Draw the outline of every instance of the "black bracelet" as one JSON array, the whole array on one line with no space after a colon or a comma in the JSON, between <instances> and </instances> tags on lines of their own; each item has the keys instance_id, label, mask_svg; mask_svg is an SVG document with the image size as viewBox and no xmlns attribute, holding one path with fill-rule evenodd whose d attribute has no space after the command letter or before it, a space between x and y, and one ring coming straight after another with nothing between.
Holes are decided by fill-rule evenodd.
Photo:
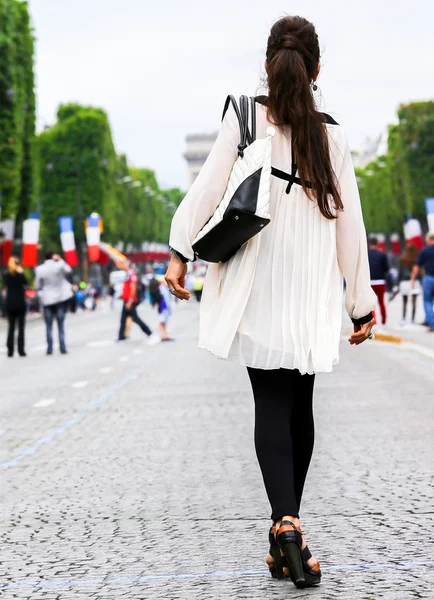
<instances>
[{"instance_id":1,"label":"black bracelet","mask_svg":"<svg viewBox=\"0 0 434 600\"><path fill-rule=\"evenodd\" d=\"M369 314L361 318L357 319L351 318L352 321L354 325L362 326L363 325L370 322L373 318L373 314L371 311Z\"/></svg>"},{"instance_id":2,"label":"black bracelet","mask_svg":"<svg viewBox=\"0 0 434 600\"><path fill-rule=\"evenodd\" d=\"M178 259L182 261L185 264L189 262L189 260L176 250L174 248L170 247L170 250L173 256Z\"/></svg>"}]
</instances>

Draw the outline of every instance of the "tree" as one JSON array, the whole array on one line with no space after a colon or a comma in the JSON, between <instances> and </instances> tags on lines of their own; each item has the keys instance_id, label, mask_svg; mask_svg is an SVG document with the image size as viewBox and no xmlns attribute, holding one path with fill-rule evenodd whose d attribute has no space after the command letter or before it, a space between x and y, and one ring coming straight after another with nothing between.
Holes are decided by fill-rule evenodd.
<instances>
[{"instance_id":1,"label":"tree","mask_svg":"<svg viewBox=\"0 0 434 600\"><path fill-rule=\"evenodd\" d=\"M389 127L388 146L388 153L372 162L363 169L357 169L357 175L367 229L387 233L401 230L406 214L411 214L424 224L426 222L425 199L434 195L434 102L417 102L406 105L401 105L398 111L399 123Z\"/></svg>"},{"instance_id":2,"label":"tree","mask_svg":"<svg viewBox=\"0 0 434 600\"><path fill-rule=\"evenodd\" d=\"M23 219L35 197L37 185L37 175L35 167L35 107L33 61L33 38L31 29L27 3L14 0L0 0L0 192L2 196L3 216L17 214L19 222Z\"/></svg>"},{"instance_id":3,"label":"tree","mask_svg":"<svg viewBox=\"0 0 434 600\"><path fill-rule=\"evenodd\" d=\"M117 158L114 149L109 122L106 113L101 109L73 104L59 106L57 123L48 130L40 134L39 140L41 189L41 237L44 244L58 249L60 241L57 221L61 215L71 215L76 217L75 223L77 243L84 241L84 218L92 212L98 212L103 218L105 231L109 237L115 234L117 227L116 202L117 198L116 181Z\"/></svg>"}]
</instances>

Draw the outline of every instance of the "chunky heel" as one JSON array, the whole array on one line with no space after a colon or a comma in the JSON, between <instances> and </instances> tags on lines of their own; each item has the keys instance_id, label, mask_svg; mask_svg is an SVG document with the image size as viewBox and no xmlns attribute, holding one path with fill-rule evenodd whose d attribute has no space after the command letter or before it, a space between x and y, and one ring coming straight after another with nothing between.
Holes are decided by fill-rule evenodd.
<instances>
[{"instance_id":1,"label":"chunky heel","mask_svg":"<svg viewBox=\"0 0 434 600\"><path fill-rule=\"evenodd\" d=\"M290 572L291 578L294 584L298 588L302 588L306 587L305 574L304 575L303 563L302 559L299 545L295 542L290 542L283 547L283 551L287 560Z\"/></svg>"},{"instance_id":2,"label":"chunky heel","mask_svg":"<svg viewBox=\"0 0 434 600\"><path fill-rule=\"evenodd\" d=\"M285 556L291 579L294 584L297 588L302 588L307 587L303 565L302 550L302 536L293 523L289 521L282 521L281 525L277 533L277 541L280 549Z\"/></svg>"}]
</instances>

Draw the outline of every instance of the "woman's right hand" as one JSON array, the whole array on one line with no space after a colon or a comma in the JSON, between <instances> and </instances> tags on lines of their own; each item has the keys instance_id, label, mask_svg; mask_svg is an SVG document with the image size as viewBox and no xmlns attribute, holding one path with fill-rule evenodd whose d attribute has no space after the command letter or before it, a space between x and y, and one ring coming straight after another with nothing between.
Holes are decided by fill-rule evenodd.
<instances>
[{"instance_id":1,"label":"woman's right hand","mask_svg":"<svg viewBox=\"0 0 434 600\"><path fill-rule=\"evenodd\" d=\"M190 300L190 292L185 289L185 278L187 271L187 265L173 255L165 277L169 290L173 295L182 300Z\"/></svg>"},{"instance_id":2,"label":"woman's right hand","mask_svg":"<svg viewBox=\"0 0 434 600\"><path fill-rule=\"evenodd\" d=\"M363 325L354 325L354 332L351 336L348 341L349 341L350 345L358 345L362 343L368 339L373 327L375 323L375 321L373 318L371 321Z\"/></svg>"}]
</instances>

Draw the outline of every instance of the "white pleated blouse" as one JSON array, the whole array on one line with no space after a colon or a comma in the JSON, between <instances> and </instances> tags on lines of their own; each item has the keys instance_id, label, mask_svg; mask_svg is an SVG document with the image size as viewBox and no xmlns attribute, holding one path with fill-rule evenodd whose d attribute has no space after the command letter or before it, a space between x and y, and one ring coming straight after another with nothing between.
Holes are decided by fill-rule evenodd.
<instances>
[{"instance_id":1,"label":"white pleated blouse","mask_svg":"<svg viewBox=\"0 0 434 600\"><path fill-rule=\"evenodd\" d=\"M339 359L339 343L342 319L343 275L346 280L346 308L350 317L362 318L375 308L375 298L370 283L366 236L358 190L349 147L341 127L336 124L327 124L332 163L339 182L344 209L334 221L322 216L315 202L310 200L299 185L293 184L290 193L286 193L288 182L272 176L270 204L271 222L263 231L248 242L226 264L211 264L207 274L201 306L199 346L222 358L258 369L296 369L303 373L329 372ZM188 259L193 260L192 242L199 231L212 215L223 196L237 153L239 138L239 125L232 106L223 120L217 140L202 170L179 207L172 222L170 245ZM291 130L278 128L273 139L272 166L286 172L291 172ZM257 104L257 137L264 137L269 123L265 106Z\"/></svg>"}]
</instances>

